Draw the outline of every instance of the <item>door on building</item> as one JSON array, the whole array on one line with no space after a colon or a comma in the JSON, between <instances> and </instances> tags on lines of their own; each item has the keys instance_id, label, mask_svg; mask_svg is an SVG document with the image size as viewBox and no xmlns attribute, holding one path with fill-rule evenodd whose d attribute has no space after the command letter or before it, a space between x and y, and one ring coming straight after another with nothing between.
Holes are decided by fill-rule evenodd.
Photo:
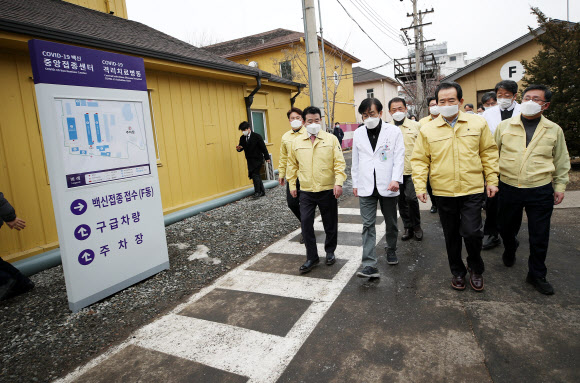
<instances>
[{"instance_id":1,"label":"door on building","mask_svg":"<svg viewBox=\"0 0 580 383\"><path fill-rule=\"evenodd\" d=\"M265 111L252 111L251 113L252 119L252 123L253 131L261 135L265 142L268 142L267 131L266 121L265 116Z\"/></svg>"}]
</instances>

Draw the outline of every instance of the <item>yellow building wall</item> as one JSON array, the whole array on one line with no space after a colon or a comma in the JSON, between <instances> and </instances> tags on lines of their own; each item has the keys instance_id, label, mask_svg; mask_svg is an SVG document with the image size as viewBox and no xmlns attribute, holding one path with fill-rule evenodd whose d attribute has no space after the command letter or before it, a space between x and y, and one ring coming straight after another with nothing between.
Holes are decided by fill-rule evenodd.
<instances>
[{"instance_id":1,"label":"yellow building wall","mask_svg":"<svg viewBox=\"0 0 580 383\"><path fill-rule=\"evenodd\" d=\"M279 63L293 57L292 64L292 69L294 76L293 81L308 84L307 66L306 65L307 60L303 42L293 44L293 46L279 47L235 57L228 58L231 60L244 65L248 65L252 61L257 62L260 69L281 77ZM342 123L355 122L356 120L354 101L354 87L352 75L352 63L345 58L342 64L342 76L338 86L338 90L336 98L334 120ZM332 77L335 70L340 76L341 70L340 71L341 62L340 57L332 53L332 49L325 44L326 63L328 94L331 111L332 108L333 93L335 89L335 85ZM303 91L296 99L295 106L302 109L310 105L310 95L303 93L309 91L307 86ZM326 110L326 94L323 82L323 97ZM319 52L321 60L320 65L322 69L322 51L320 47ZM324 75L321 68L321 75Z\"/></svg>"},{"instance_id":2,"label":"yellow building wall","mask_svg":"<svg viewBox=\"0 0 580 383\"><path fill-rule=\"evenodd\" d=\"M64 0L64 1L84 7L88 8L109 14L112 12L116 16L126 19L128 19L126 5L125 0Z\"/></svg>"},{"instance_id":3,"label":"yellow building wall","mask_svg":"<svg viewBox=\"0 0 580 383\"><path fill-rule=\"evenodd\" d=\"M534 40L533 40L515 49L456 80L456 81L462 88L463 92L464 104L471 103L475 106L477 105L477 92L485 90L493 90L496 84L502 80L500 76L500 70L503 65L510 61L519 61L526 60L531 61L542 47ZM519 81L517 87L521 90L523 80Z\"/></svg>"},{"instance_id":4,"label":"yellow building wall","mask_svg":"<svg viewBox=\"0 0 580 383\"><path fill-rule=\"evenodd\" d=\"M174 71L160 70L160 60L146 59L146 76L154 118L153 119L158 151L158 169L164 213L168 213L250 187L244 154L234 150L241 134L237 128L240 122L247 119L244 99L256 86L244 80L226 81L204 76L176 72L187 72L187 66L168 63L167 68L177 67ZM3 226L0 232L0 256L7 261L16 261L58 247L58 241L49 182L35 97L35 92L29 55L25 44L18 50L1 47L7 41L0 38L0 139L0 189L15 208L18 215L27 222L27 228L19 232ZM281 136L289 129L286 112L290 107L291 87L266 82L255 96L252 109L265 111L269 142L266 147L273 156L274 164L278 163ZM198 68L202 74L205 69Z\"/></svg>"}]
</instances>

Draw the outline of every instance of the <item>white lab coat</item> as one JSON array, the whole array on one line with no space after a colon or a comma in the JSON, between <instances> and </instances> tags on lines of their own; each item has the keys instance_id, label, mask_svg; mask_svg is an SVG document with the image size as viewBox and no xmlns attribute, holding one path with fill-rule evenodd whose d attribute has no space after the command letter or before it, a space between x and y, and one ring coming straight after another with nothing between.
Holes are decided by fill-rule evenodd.
<instances>
[{"instance_id":1,"label":"white lab coat","mask_svg":"<svg viewBox=\"0 0 580 383\"><path fill-rule=\"evenodd\" d=\"M492 135L493 135L497 127L502 120L501 115L499 104L493 107L484 111L483 116L486 120L491 131ZM520 104L515 102L512 104L513 108L513 112L512 117L513 117L520 113Z\"/></svg>"},{"instance_id":2,"label":"white lab coat","mask_svg":"<svg viewBox=\"0 0 580 383\"><path fill-rule=\"evenodd\" d=\"M399 195L399 191L395 192L387 190L389 185L392 180L403 183L403 176L405 148L402 134L400 128L394 125L383 122L381 122L381 131L378 138L374 152L367 134L367 128L363 125L354 132L353 139L352 162L351 172L352 180L352 187L358 189L358 195L364 197L372 195L375 186L374 179L374 174L376 171L376 178L377 188L380 195L386 197L393 197Z\"/></svg>"}]
</instances>

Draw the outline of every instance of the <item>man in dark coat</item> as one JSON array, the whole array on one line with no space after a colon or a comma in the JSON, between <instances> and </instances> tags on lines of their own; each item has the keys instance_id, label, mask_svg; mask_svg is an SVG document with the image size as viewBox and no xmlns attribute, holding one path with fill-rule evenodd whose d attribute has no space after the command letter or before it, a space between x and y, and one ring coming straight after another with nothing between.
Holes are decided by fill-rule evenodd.
<instances>
[{"instance_id":1,"label":"man in dark coat","mask_svg":"<svg viewBox=\"0 0 580 383\"><path fill-rule=\"evenodd\" d=\"M0 301L29 291L34 287L34 283L30 279L25 276L16 268L9 263L0 258ZM19 231L25 228L25 221L17 217L14 209L4 197L2 192L0 192L0 228L6 221L7 226L11 228Z\"/></svg>"},{"instance_id":2,"label":"man in dark coat","mask_svg":"<svg viewBox=\"0 0 580 383\"><path fill-rule=\"evenodd\" d=\"M260 171L264 160L268 163L270 163L269 154L263 139L258 133L253 132L249 123L245 121L239 125L239 129L243 134L240 138L239 145L235 147L238 152L244 151L248 167L248 177L253 180L255 193L254 194L254 198L265 196L265 189L260 176Z\"/></svg>"},{"instance_id":3,"label":"man in dark coat","mask_svg":"<svg viewBox=\"0 0 580 383\"><path fill-rule=\"evenodd\" d=\"M344 132L343 131L340 127L340 123L338 122L336 122L334 128L333 133L336 137L338 140L341 147L342 149L342 141L344 136Z\"/></svg>"}]
</instances>

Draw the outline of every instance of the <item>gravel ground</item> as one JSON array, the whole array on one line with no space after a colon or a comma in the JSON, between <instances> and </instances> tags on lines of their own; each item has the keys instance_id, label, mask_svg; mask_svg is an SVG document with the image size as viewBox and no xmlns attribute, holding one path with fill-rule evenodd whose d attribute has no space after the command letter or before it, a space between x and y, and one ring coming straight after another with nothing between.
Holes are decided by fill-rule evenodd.
<instances>
[{"instance_id":1,"label":"gravel ground","mask_svg":"<svg viewBox=\"0 0 580 383\"><path fill-rule=\"evenodd\" d=\"M249 197L166 227L170 264L169 269L73 314L69 311L62 266L46 270L31 277L37 287L29 293L0 303L0 382L46 382L63 376L127 338L132 332L169 311L208 284L287 234L299 227L299 223L286 206L285 188L276 187L267 191L267 196L256 200ZM345 196L352 195L350 184L350 169L346 168L349 178L344 187Z\"/></svg>"}]
</instances>

